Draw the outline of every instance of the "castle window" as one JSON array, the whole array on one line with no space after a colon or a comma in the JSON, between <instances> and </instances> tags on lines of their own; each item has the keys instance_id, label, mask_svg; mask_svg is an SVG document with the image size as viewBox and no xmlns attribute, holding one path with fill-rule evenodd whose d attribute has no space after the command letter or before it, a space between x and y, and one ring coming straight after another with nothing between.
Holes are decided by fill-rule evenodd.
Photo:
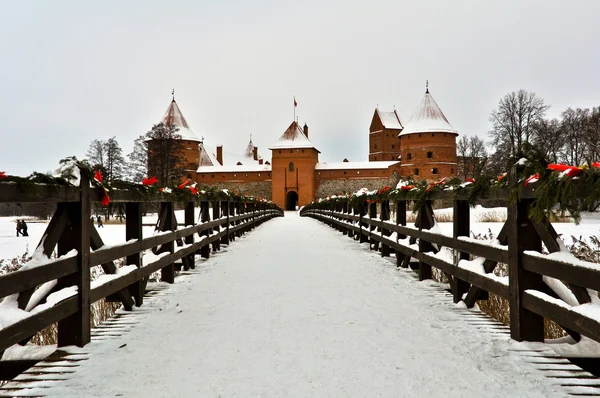
<instances>
[{"instance_id":1,"label":"castle window","mask_svg":"<svg viewBox=\"0 0 600 398\"><path fill-rule=\"evenodd\" d=\"M211 177L214 178L214 174L213 173Z\"/></svg>"},{"instance_id":2,"label":"castle window","mask_svg":"<svg viewBox=\"0 0 600 398\"><path fill-rule=\"evenodd\" d=\"M407 156L407 160L411 160L412 158L412 157L411 153L408 153Z\"/></svg>"},{"instance_id":3,"label":"castle window","mask_svg":"<svg viewBox=\"0 0 600 398\"><path fill-rule=\"evenodd\" d=\"M452 174L454 174L454 170L452 167L450 170L451 175Z\"/></svg>"},{"instance_id":4,"label":"castle window","mask_svg":"<svg viewBox=\"0 0 600 398\"><path fill-rule=\"evenodd\" d=\"M360 171L357 171L357 174L360 174Z\"/></svg>"},{"instance_id":5,"label":"castle window","mask_svg":"<svg viewBox=\"0 0 600 398\"><path fill-rule=\"evenodd\" d=\"M305 152L303 148L301 152L304 153Z\"/></svg>"},{"instance_id":6,"label":"castle window","mask_svg":"<svg viewBox=\"0 0 600 398\"><path fill-rule=\"evenodd\" d=\"M332 171L329 173L332 175L335 173Z\"/></svg>"},{"instance_id":7,"label":"castle window","mask_svg":"<svg viewBox=\"0 0 600 398\"><path fill-rule=\"evenodd\" d=\"M374 157L375 162L377 159L377 157Z\"/></svg>"},{"instance_id":8,"label":"castle window","mask_svg":"<svg viewBox=\"0 0 600 398\"><path fill-rule=\"evenodd\" d=\"M419 134L419 139L421 136L421 134Z\"/></svg>"},{"instance_id":9,"label":"castle window","mask_svg":"<svg viewBox=\"0 0 600 398\"><path fill-rule=\"evenodd\" d=\"M256 175L260 177L261 174L260 173L256 173L258 174Z\"/></svg>"},{"instance_id":10,"label":"castle window","mask_svg":"<svg viewBox=\"0 0 600 398\"><path fill-rule=\"evenodd\" d=\"M428 153L427 151L427 158L429 159L433 158L433 152L429 151Z\"/></svg>"},{"instance_id":11,"label":"castle window","mask_svg":"<svg viewBox=\"0 0 600 398\"><path fill-rule=\"evenodd\" d=\"M289 171L294 171L294 164L295 163L291 162L289 164Z\"/></svg>"},{"instance_id":12,"label":"castle window","mask_svg":"<svg viewBox=\"0 0 600 398\"><path fill-rule=\"evenodd\" d=\"M414 169L414 175L419 175L419 169L417 168L418 169Z\"/></svg>"},{"instance_id":13,"label":"castle window","mask_svg":"<svg viewBox=\"0 0 600 398\"><path fill-rule=\"evenodd\" d=\"M433 168L432 170L432 174L434 174L434 175L438 174L438 170L437 168Z\"/></svg>"},{"instance_id":14,"label":"castle window","mask_svg":"<svg viewBox=\"0 0 600 398\"><path fill-rule=\"evenodd\" d=\"M345 172L344 170L344 174L347 174L346 170Z\"/></svg>"},{"instance_id":15,"label":"castle window","mask_svg":"<svg viewBox=\"0 0 600 398\"><path fill-rule=\"evenodd\" d=\"M374 147L374 149L377 149L377 144L375 144Z\"/></svg>"},{"instance_id":16,"label":"castle window","mask_svg":"<svg viewBox=\"0 0 600 398\"><path fill-rule=\"evenodd\" d=\"M393 143L391 147L393 150L395 146L394 145Z\"/></svg>"},{"instance_id":17,"label":"castle window","mask_svg":"<svg viewBox=\"0 0 600 398\"><path fill-rule=\"evenodd\" d=\"M248 177L248 174L246 172L245 176Z\"/></svg>"},{"instance_id":18,"label":"castle window","mask_svg":"<svg viewBox=\"0 0 600 398\"><path fill-rule=\"evenodd\" d=\"M268 173L269 178L271 175L271 173Z\"/></svg>"},{"instance_id":19,"label":"castle window","mask_svg":"<svg viewBox=\"0 0 600 398\"><path fill-rule=\"evenodd\" d=\"M232 175L235 177L237 177L237 174Z\"/></svg>"},{"instance_id":20,"label":"castle window","mask_svg":"<svg viewBox=\"0 0 600 398\"><path fill-rule=\"evenodd\" d=\"M432 133L432 137L436 136L434 135L436 134Z\"/></svg>"},{"instance_id":21,"label":"castle window","mask_svg":"<svg viewBox=\"0 0 600 398\"><path fill-rule=\"evenodd\" d=\"M293 153L293 150L290 150L290 153Z\"/></svg>"},{"instance_id":22,"label":"castle window","mask_svg":"<svg viewBox=\"0 0 600 398\"><path fill-rule=\"evenodd\" d=\"M283 152L280 150L277 152L280 154Z\"/></svg>"}]
</instances>

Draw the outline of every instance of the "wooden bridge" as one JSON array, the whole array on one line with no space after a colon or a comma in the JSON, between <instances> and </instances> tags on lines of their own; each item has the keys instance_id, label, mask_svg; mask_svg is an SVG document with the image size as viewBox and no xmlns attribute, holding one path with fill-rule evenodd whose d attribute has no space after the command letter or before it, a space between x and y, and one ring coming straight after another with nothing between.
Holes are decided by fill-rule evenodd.
<instances>
[{"instance_id":1,"label":"wooden bridge","mask_svg":"<svg viewBox=\"0 0 600 398\"><path fill-rule=\"evenodd\" d=\"M113 195L113 201L126 203L125 242L106 249L90 221L90 203L101 200L102 193L88 188L0 185L0 202L57 201L57 210L39 247L48 256L57 245L58 258L0 277L0 294L28 315L0 330L0 351L29 340L33 334L57 322L59 349L44 361L27 370L0 389L2 396L476 396L531 396L600 395L600 380L544 345L544 318L553 320L576 340L600 341L600 324L590 309L600 283L598 266L589 263L565 262L541 253L543 244L551 252L560 251L556 233L549 221L529 218L527 193L507 208L509 216L495 245L469 238L469 205L465 198L436 193L421 204L415 225L406 223L407 201L367 203L355 208L343 199L303 209L301 216L289 211L282 219L280 209L261 203L245 203L225 195L184 202L185 226L177 226L174 203L159 195L140 199L135 193L123 191ZM505 326L470 308L490 293L507 299L510 304L510 326ZM430 230L435 224L432 200L454 200L454 237ZM124 304L115 316L94 329L89 328L90 304L103 298ZM141 205L146 201L160 203L158 234L142 238ZM108 276L101 285L90 281L89 268L100 266ZM450 284L450 294L443 284L430 281L437 268ZM497 277L492 272L498 263L508 264L508 278ZM148 275L160 270L162 284L147 285ZM573 362L593 371L598 362L590 358ZM125 273L114 264L123 257L130 266ZM245 232L272 218L277 218L235 242ZM200 206L201 220L196 224L193 208ZM469 258L481 265L482 272L468 264ZM142 252L148 253L149 262L141 261ZM352 239L341 239L335 230ZM462 299L467 306L454 305Z\"/></svg>"}]
</instances>

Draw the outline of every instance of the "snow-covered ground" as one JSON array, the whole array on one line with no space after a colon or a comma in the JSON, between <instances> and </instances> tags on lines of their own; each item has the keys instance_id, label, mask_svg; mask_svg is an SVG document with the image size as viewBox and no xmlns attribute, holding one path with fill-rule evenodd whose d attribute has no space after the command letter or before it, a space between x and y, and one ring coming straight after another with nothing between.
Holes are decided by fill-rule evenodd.
<instances>
[{"instance_id":1,"label":"snow-covered ground","mask_svg":"<svg viewBox=\"0 0 600 398\"><path fill-rule=\"evenodd\" d=\"M470 325L464 309L441 297L433 282L417 282L413 273L396 270L392 263L314 219L302 218L288 211L285 218L277 218L262 225L208 260L200 260L196 270L182 276L148 307L133 315L138 323L120 336L93 342L78 351L90 354L65 381L56 382L48 388L30 390L48 396L74 397L91 396L214 397L556 397L566 395L512 349L521 347L504 335L494 335Z\"/></svg>"}]
</instances>

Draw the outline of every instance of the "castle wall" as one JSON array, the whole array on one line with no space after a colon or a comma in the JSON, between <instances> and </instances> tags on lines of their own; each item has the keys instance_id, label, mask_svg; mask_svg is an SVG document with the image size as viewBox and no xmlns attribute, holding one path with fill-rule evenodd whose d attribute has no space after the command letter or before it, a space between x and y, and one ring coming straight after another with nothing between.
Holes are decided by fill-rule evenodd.
<instances>
[{"instance_id":1,"label":"castle wall","mask_svg":"<svg viewBox=\"0 0 600 398\"><path fill-rule=\"evenodd\" d=\"M456 138L457 134L447 133L415 133L401 136L402 164L401 176L412 176L416 179L421 179L436 180L445 177L451 177L456 176L457 170L456 143ZM428 152L432 154L428 158Z\"/></svg>"},{"instance_id":2,"label":"castle wall","mask_svg":"<svg viewBox=\"0 0 600 398\"><path fill-rule=\"evenodd\" d=\"M360 178L334 179L324 180L320 180L315 194L316 198L321 198L333 195L337 195L345 193L353 193L362 188L366 188L370 190L380 189L385 186L395 187L399 181L400 175L393 175L388 177Z\"/></svg>"},{"instance_id":3,"label":"castle wall","mask_svg":"<svg viewBox=\"0 0 600 398\"><path fill-rule=\"evenodd\" d=\"M265 181L257 181L253 182L235 181L225 182L199 183L201 189L208 187L219 189L227 189L238 194L247 194L259 198L271 199L272 183L271 179Z\"/></svg>"}]
</instances>

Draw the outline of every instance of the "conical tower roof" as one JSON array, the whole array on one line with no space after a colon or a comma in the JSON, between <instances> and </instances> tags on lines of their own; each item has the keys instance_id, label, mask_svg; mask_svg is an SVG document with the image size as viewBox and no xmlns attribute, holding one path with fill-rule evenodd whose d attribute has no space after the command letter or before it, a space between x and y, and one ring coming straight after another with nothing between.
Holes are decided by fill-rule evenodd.
<instances>
[{"instance_id":1,"label":"conical tower roof","mask_svg":"<svg viewBox=\"0 0 600 398\"><path fill-rule=\"evenodd\" d=\"M414 133L433 133L437 132L458 134L457 130L453 128L432 96L427 89L424 97L419 105L412 115L410 120L404 127L403 131L398 135L401 136Z\"/></svg>"},{"instance_id":2,"label":"conical tower roof","mask_svg":"<svg viewBox=\"0 0 600 398\"><path fill-rule=\"evenodd\" d=\"M313 148L320 153L320 151L311 143L306 135L305 135L303 130L295 120L292 123L279 139L278 142L271 146L269 149L282 149L305 148Z\"/></svg>"},{"instance_id":3,"label":"conical tower roof","mask_svg":"<svg viewBox=\"0 0 600 398\"><path fill-rule=\"evenodd\" d=\"M181 135L181 139L200 142L201 141L192 130L189 126L186 120L182 114L174 98L173 98L161 122L166 125L173 125L179 128L178 134Z\"/></svg>"}]
</instances>

